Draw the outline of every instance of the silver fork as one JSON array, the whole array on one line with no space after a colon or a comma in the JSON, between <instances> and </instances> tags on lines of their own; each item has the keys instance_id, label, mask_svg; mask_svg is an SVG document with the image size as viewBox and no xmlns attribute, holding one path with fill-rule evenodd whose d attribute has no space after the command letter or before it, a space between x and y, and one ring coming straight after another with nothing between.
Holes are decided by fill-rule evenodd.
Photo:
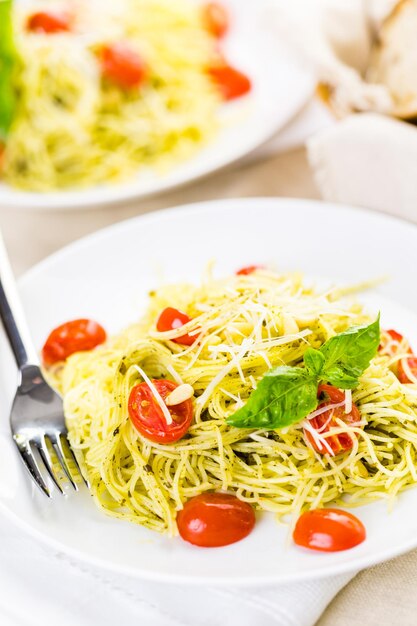
<instances>
[{"instance_id":1,"label":"silver fork","mask_svg":"<svg viewBox=\"0 0 417 626\"><path fill-rule=\"evenodd\" d=\"M10 417L10 423L12 435L24 464L30 475L44 494L51 498L52 493L45 475L45 470L60 493L64 494L63 484L68 481L77 492L76 474L83 476L80 466L68 443L62 399L46 382L40 368L38 356L32 342L18 295L15 282L3 241L0 232L0 316L16 361L19 373L17 390L13 402Z\"/></svg>"}]
</instances>

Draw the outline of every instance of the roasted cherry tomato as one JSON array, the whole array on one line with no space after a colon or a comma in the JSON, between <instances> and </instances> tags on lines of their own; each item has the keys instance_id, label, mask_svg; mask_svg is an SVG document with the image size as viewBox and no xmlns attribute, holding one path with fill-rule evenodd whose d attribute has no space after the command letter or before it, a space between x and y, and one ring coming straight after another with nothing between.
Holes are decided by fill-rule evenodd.
<instances>
[{"instance_id":1,"label":"roasted cherry tomato","mask_svg":"<svg viewBox=\"0 0 417 626\"><path fill-rule=\"evenodd\" d=\"M204 27L213 35L218 38L220 38L224 36L228 30L229 26L229 18L228 13L224 7L218 2L209 2L202 7L202 16Z\"/></svg>"},{"instance_id":2,"label":"roasted cherry tomato","mask_svg":"<svg viewBox=\"0 0 417 626\"><path fill-rule=\"evenodd\" d=\"M140 55L126 44L122 42L118 42L102 47L99 52L99 56L101 63L101 71L104 78L112 82L125 89L129 89L139 86L143 81L146 75L146 66Z\"/></svg>"},{"instance_id":3,"label":"roasted cherry tomato","mask_svg":"<svg viewBox=\"0 0 417 626\"><path fill-rule=\"evenodd\" d=\"M389 356L394 356L398 351L402 342L404 341L403 335L392 329L387 330L383 330L381 333L381 342L378 348L380 352ZM411 348L407 348L407 352L411 353Z\"/></svg>"},{"instance_id":4,"label":"roasted cherry tomato","mask_svg":"<svg viewBox=\"0 0 417 626\"><path fill-rule=\"evenodd\" d=\"M252 265L250 266L244 267L236 271L236 275L247 275L251 274L257 270L259 269L263 269L263 266L257 265Z\"/></svg>"},{"instance_id":5,"label":"roasted cherry tomato","mask_svg":"<svg viewBox=\"0 0 417 626\"><path fill-rule=\"evenodd\" d=\"M366 531L364 526L360 520L350 513L342 510L329 508L330 509L318 509L309 511L302 514L297 521L293 534L293 538L295 543L300 546L315 550L330 552L346 550L354 547L363 542L366 538Z\"/></svg>"},{"instance_id":6,"label":"roasted cherry tomato","mask_svg":"<svg viewBox=\"0 0 417 626\"><path fill-rule=\"evenodd\" d=\"M222 493L205 493L188 500L177 516L177 524L180 535L184 540L201 547L219 547L234 543L246 537L252 530L255 524L255 516L253 508L247 503L239 500L236 496Z\"/></svg>"},{"instance_id":7,"label":"roasted cherry tomato","mask_svg":"<svg viewBox=\"0 0 417 626\"><path fill-rule=\"evenodd\" d=\"M397 376L401 383L405 384L410 383L416 382L410 378L408 374L407 368L413 377L417 378L417 356L412 356L410 357L405 357L398 361L397 372Z\"/></svg>"},{"instance_id":8,"label":"roasted cherry tomato","mask_svg":"<svg viewBox=\"0 0 417 626\"><path fill-rule=\"evenodd\" d=\"M188 315L172 307L166 307L161 313L156 323L156 327L159 332L163 332L173 330L181 327L192 319ZM190 336L187 332L186 334L171 340L177 343L190 346L196 341L197 335Z\"/></svg>"},{"instance_id":9,"label":"roasted cherry tomato","mask_svg":"<svg viewBox=\"0 0 417 626\"><path fill-rule=\"evenodd\" d=\"M321 435L328 433L331 428L339 428L336 419L339 419L349 425L354 425L361 420L359 411L353 403L351 413L346 414L344 406L334 408L324 412L309 420L309 424ZM326 437L326 441L335 456L336 455L352 448L353 442L351 437L346 432ZM345 400L345 393L342 391L328 384L321 384L318 390L319 396L324 393L328 396L329 400L326 400L318 405L317 410L325 407L329 405L341 403ZM318 453L323 454L330 452L325 446L316 442L312 434L304 428L304 434L310 444Z\"/></svg>"},{"instance_id":10,"label":"roasted cherry tomato","mask_svg":"<svg viewBox=\"0 0 417 626\"><path fill-rule=\"evenodd\" d=\"M72 21L70 15L64 12L39 11L33 14L29 17L26 24L27 30L34 32L52 34L71 30Z\"/></svg>"},{"instance_id":11,"label":"roasted cherry tomato","mask_svg":"<svg viewBox=\"0 0 417 626\"><path fill-rule=\"evenodd\" d=\"M208 68L208 73L219 89L222 95L225 100L231 100L247 94L251 89L251 81L246 75L237 69L229 65L225 62L220 62L215 64L214 64Z\"/></svg>"},{"instance_id":12,"label":"roasted cherry tomato","mask_svg":"<svg viewBox=\"0 0 417 626\"><path fill-rule=\"evenodd\" d=\"M145 437L151 441L164 444L174 442L182 438L190 427L193 417L193 406L191 398L177 405L167 407L172 417L172 423L168 425L162 410L151 389L145 381L134 386L130 393L128 404L129 415L135 428ZM152 382L163 401L178 385L170 380L156 379Z\"/></svg>"},{"instance_id":13,"label":"roasted cherry tomato","mask_svg":"<svg viewBox=\"0 0 417 626\"><path fill-rule=\"evenodd\" d=\"M72 354L76 352L90 350L102 343L106 340L106 333L102 326L93 320L87 319L78 319L62 324L53 330L48 337L42 349L42 358L45 365L51 365L57 362L64 360Z\"/></svg>"}]
</instances>

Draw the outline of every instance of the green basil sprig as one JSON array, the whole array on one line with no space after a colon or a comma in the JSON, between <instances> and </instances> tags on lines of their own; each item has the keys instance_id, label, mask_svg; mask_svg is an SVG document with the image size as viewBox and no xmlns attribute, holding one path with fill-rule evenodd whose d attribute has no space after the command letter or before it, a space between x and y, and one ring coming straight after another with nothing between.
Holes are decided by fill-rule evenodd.
<instances>
[{"instance_id":1,"label":"green basil sprig","mask_svg":"<svg viewBox=\"0 0 417 626\"><path fill-rule=\"evenodd\" d=\"M327 382L341 389L354 389L359 383L359 378L368 367L372 358L376 355L380 341L380 324L378 315L376 321L366 326L354 326L328 340L318 349L308 348L304 354L304 367L279 366L268 371L260 381L244 406L226 420L229 425L245 428L279 429L300 421L318 407L318 387L321 382Z\"/></svg>"}]
</instances>

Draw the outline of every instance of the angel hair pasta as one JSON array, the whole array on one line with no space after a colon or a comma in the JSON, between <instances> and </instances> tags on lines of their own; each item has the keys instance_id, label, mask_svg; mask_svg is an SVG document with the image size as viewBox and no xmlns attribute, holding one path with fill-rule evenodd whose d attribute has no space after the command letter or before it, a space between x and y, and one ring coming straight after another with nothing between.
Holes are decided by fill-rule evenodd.
<instances>
[{"instance_id":1,"label":"angel hair pasta","mask_svg":"<svg viewBox=\"0 0 417 626\"><path fill-rule=\"evenodd\" d=\"M359 419L350 423L340 420L317 430L318 443L307 436L313 422L309 417L281 428L238 428L226 422L247 403L267 372L278 366L288 366L286 371L306 372L301 367L307 350L316 355L332 338L354 326L364 328L374 320L341 289L320 290L304 283L301 275L277 273L264 269L216 280L208 277L200 286L176 285L164 287L151 294L148 308L142 320L92 351L76 353L50 371L56 384L62 392L71 445L78 455L83 454L95 502L109 514L161 532L176 534L176 515L188 499L208 491L230 491L257 509L283 515L332 503L354 505L378 499L392 500L399 492L416 483L417 441L417 380L402 384L396 374L396 364L409 351L403 339L394 351L387 348L391 338L383 333L384 343L360 377L357 387L342 393L345 412L350 415L356 405ZM192 423L185 434L173 443L156 443L139 432L129 416L129 397L136 384L163 379L174 385L190 385L194 394ZM162 311L175 310L182 311L184 326L158 331ZM320 440L325 429L328 442L346 432L352 443L336 451L330 445L320 451Z\"/></svg>"},{"instance_id":2,"label":"angel hair pasta","mask_svg":"<svg viewBox=\"0 0 417 626\"><path fill-rule=\"evenodd\" d=\"M12 77L16 98L14 115L4 148L3 171L5 180L12 185L26 190L47 191L58 188L79 187L125 179L137 175L147 176L150 165L161 172L189 157L216 134L221 94L206 70L219 55L215 37L205 28L197 5L187 0L109 0L104 3L93 0L59 2L15 2L13 17L17 62Z\"/></svg>"}]
</instances>

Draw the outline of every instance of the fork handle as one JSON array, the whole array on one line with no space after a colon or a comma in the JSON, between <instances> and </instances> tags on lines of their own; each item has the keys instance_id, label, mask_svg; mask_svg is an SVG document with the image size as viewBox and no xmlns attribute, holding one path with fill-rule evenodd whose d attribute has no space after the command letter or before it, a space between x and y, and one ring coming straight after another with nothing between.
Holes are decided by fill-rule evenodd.
<instances>
[{"instance_id":1,"label":"fork handle","mask_svg":"<svg viewBox=\"0 0 417 626\"><path fill-rule=\"evenodd\" d=\"M2 236L0 231L0 316L17 364L20 371L28 364L39 365L39 360L35 348L32 342L24 313L18 293L16 284Z\"/></svg>"}]
</instances>

